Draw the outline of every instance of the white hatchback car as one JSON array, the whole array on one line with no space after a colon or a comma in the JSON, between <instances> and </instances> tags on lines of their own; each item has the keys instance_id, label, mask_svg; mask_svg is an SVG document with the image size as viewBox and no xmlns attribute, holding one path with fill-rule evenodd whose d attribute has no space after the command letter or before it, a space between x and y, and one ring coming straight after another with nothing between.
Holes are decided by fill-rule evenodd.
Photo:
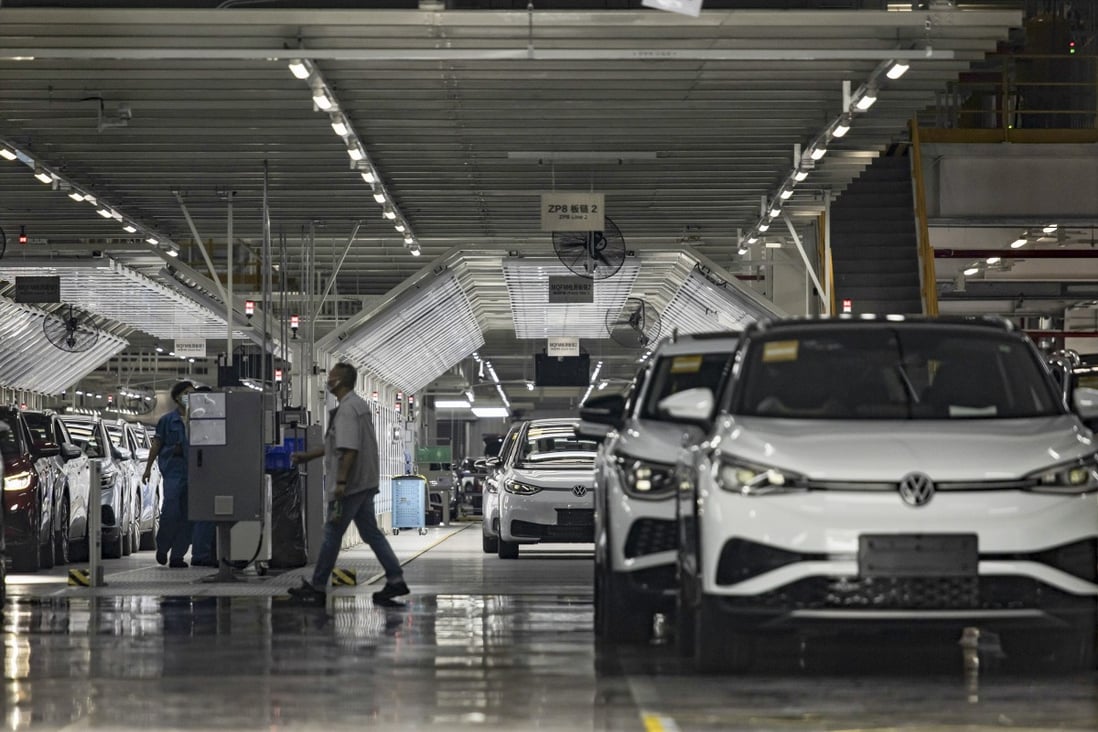
<instances>
[{"instance_id":1,"label":"white hatchback car","mask_svg":"<svg viewBox=\"0 0 1098 732\"><path fill-rule=\"evenodd\" d=\"M508 462L511 452L517 447L517 438L524 422L513 423L502 441L498 456L485 459L487 474L485 478L482 509L482 548L484 553L493 554L498 553L500 480L503 473L503 467Z\"/></svg>"},{"instance_id":2,"label":"white hatchback car","mask_svg":"<svg viewBox=\"0 0 1098 732\"><path fill-rule=\"evenodd\" d=\"M924 320L893 316L888 319L785 321L760 324L747 330L709 439L684 452L679 462L679 631L699 670L749 667L755 642L770 631L942 630L953 643L967 626L999 632L1007 657L1090 667L1094 662L1098 591L1098 444L1079 418L1094 418L1098 402L1092 390L1077 389L1067 401L1031 340L1002 321L987 319ZM672 395L660 406L680 419L708 420L713 398L706 389Z\"/></svg>"},{"instance_id":3,"label":"white hatchback car","mask_svg":"<svg viewBox=\"0 0 1098 732\"><path fill-rule=\"evenodd\" d=\"M518 558L520 544L572 542L577 543L591 542L593 538L594 460L597 443L593 439L576 436L577 419L538 419L522 423L499 477L498 557L506 559Z\"/></svg>"},{"instance_id":4,"label":"white hatchback car","mask_svg":"<svg viewBox=\"0 0 1098 732\"><path fill-rule=\"evenodd\" d=\"M666 338L659 343L627 394L590 398L581 408L580 434L603 438L595 462L595 571L594 586L596 634L609 641L644 641L651 637L653 615L658 612L669 616L674 610L676 587L676 518L674 466L684 442L697 442L706 435L703 426L669 419L657 409L660 401L686 389L704 387L717 392L729 368L740 337L738 330Z\"/></svg>"}]
</instances>

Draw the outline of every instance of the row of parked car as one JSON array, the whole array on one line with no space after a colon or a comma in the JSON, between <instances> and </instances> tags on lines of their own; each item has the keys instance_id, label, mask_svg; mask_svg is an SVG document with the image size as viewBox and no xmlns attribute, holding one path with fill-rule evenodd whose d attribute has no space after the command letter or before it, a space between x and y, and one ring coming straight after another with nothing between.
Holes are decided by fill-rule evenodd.
<instances>
[{"instance_id":1,"label":"row of parked car","mask_svg":"<svg viewBox=\"0 0 1098 732\"><path fill-rule=\"evenodd\" d=\"M700 670L743 670L752 664L760 644L784 635L884 632L927 633L955 644L967 626L998 634L1006 656L1090 669L1094 664L1098 610L1098 445L1089 425L1098 419L1098 391L1074 386L1069 369L1049 364L1026 335L997 318L930 319L874 318L758 322L741 333L704 334L664 340L625 393L589 398L571 437L568 422L535 420L514 425L486 483L484 550L516 557L518 543L540 540L595 540L595 632L612 642L648 639L656 612L673 619L680 648Z\"/></svg>"},{"instance_id":2,"label":"row of parked car","mask_svg":"<svg viewBox=\"0 0 1098 732\"><path fill-rule=\"evenodd\" d=\"M88 513L99 505L103 556L116 558L141 549L152 549L159 518L160 475L155 466L147 483L142 477L152 438L143 424L83 415L63 415L0 406L0 449L3 461L3 498L5 551L15 572L31 572L87 558L90 550ZM92 463L98 465L99 485L91 486Z\"/></svg>"}]
</instances>

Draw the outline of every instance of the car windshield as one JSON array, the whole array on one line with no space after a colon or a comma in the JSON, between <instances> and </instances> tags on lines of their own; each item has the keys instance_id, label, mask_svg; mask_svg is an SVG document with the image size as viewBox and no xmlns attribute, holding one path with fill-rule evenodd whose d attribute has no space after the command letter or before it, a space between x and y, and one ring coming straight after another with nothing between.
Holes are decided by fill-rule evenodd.
<instances>
[{"instance_id":1,"label":"car windshield","mask_svg":"<svg viewBox=\"0 0 1098 732\"><path fill-rule=\"evenodd\" d=\"M555 464L593 464L597 445L596 441L576 436L573 423L541 426L533 425L528 429L517 463L527 467Z\"/></svg>"},{"instance_id":2,"label":"car windshield","mask_svg":"<svg viewBox=\"0 0 1098 732\"><path fill-rule=\"evenodd\" d=\"M117 447L121 448L125 448L129 447L125 443L125 438L123 429L120 425L107 423L105 426L109 437L112 443Z\"/></svg>"},{"instance_id":3,"label":"car windshield","mask_svg":"<svg viewBox=\"0 0 1098 732\"><path fill-rule=\"evenodd\" d=\"M53 442L51 418L48 414L28 412L24 412L24 418L31 435L31 439L36 442Z\"/></svg>"},{"instance_id":4,"label":"car windshield","mask_svg":"<svg viewBox=\"0 0 1098 732\"><path fill-rule=\"evenodd\" d=\"M660 358L654 366L640 416L646 419L663 419L658 409L659 402L669 396L688 389L703 387L709 388L715 394L718 390L722 374L731 357L731 352L668 355Z\"/></svg>"},{"instance_id":5,"label":"car windshield","mask_svg":"<svg viewBox=\"0 0 1098 732\"><path fill-rule=\"evenodd\" d=\"M5 458L14 458L24 454L18 438L16 418L10 413L0 412L0 454Z\"/></svg>"},{"instance_id":6,"label":"car windshield","mask_svg":"<svg viewBox=\"0 0 1098 732\"><path fill-rule=\"evenodd\" d=\"M94 422L65 420L70 435L76 445L82 448L89 457L103 457L104 453L101 447L98 431Z\"/></svg>"},{"instance_id":7,"label":"car windshield","mask_svg":"<svg viewBox=\"0 0 1098 732\"><path fill-rule=\"evenodd\" d=\"M733 393L730 411L736 415L806 419L955 419L1022 418L1054 415L1063 413L1050 379L1041 367L1036 351L1023 339L983 328L929 326L881 327L853 326L828 328L779 328L752 340L746 352L741 373Z\"/></svg>"}]
</instances>

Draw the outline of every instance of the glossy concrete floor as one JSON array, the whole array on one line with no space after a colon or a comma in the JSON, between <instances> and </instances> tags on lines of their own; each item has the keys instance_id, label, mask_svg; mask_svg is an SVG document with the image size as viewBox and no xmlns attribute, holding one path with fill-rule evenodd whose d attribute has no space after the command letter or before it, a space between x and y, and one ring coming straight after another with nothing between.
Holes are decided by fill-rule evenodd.
<instances>
[{"instance_id":1,"label":"glossy concrete floor","mask_svg":"<svg viewBox=\"0 0 1098 732\"><path fill-rule=\"evenodd\" d=\"M590 547L548 547L525 550L518 561L504 561L481 553L478 525L419 536L405 532L392 539L414 592L403 608L378 608L368 598L377 585L338 589L329 609L292 608L279 596L301 572L211 590L197 570L170 571L156 566L145 552L108 571L109 587L94 591L16 576L3 618L2 729L269 730L438 729L543 730L1060 730L1098 730L1098 673L1063 674L983 660L983 670L965 672L957 644L859 640L772 650L753 673L742 676L701 676L692 672L670 643L615 649L598 646L592 634ZM340 565L358 566L361 583L375 567L368 549L346 552Z\"/></svg>"}]
</instances>

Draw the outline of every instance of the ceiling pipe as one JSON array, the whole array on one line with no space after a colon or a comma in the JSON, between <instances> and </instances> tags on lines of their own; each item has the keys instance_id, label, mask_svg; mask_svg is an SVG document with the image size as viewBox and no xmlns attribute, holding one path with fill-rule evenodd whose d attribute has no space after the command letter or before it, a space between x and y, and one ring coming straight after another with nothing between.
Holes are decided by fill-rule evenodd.
<instances>
[{"instance_id":1,"label":"ceiling pipe","mask_svg":"<svg viewBox=\"0 0 1098 732\"><path fill-rule=\"evenodd\" d=\"M1098 249L1032 249L1021 248L1017 249L996 250L984 249L934 249L935 258L985 259L989 257L998 257L1004 259L1055 259L1098 258Z\"/></svg>"}]
</instances>

